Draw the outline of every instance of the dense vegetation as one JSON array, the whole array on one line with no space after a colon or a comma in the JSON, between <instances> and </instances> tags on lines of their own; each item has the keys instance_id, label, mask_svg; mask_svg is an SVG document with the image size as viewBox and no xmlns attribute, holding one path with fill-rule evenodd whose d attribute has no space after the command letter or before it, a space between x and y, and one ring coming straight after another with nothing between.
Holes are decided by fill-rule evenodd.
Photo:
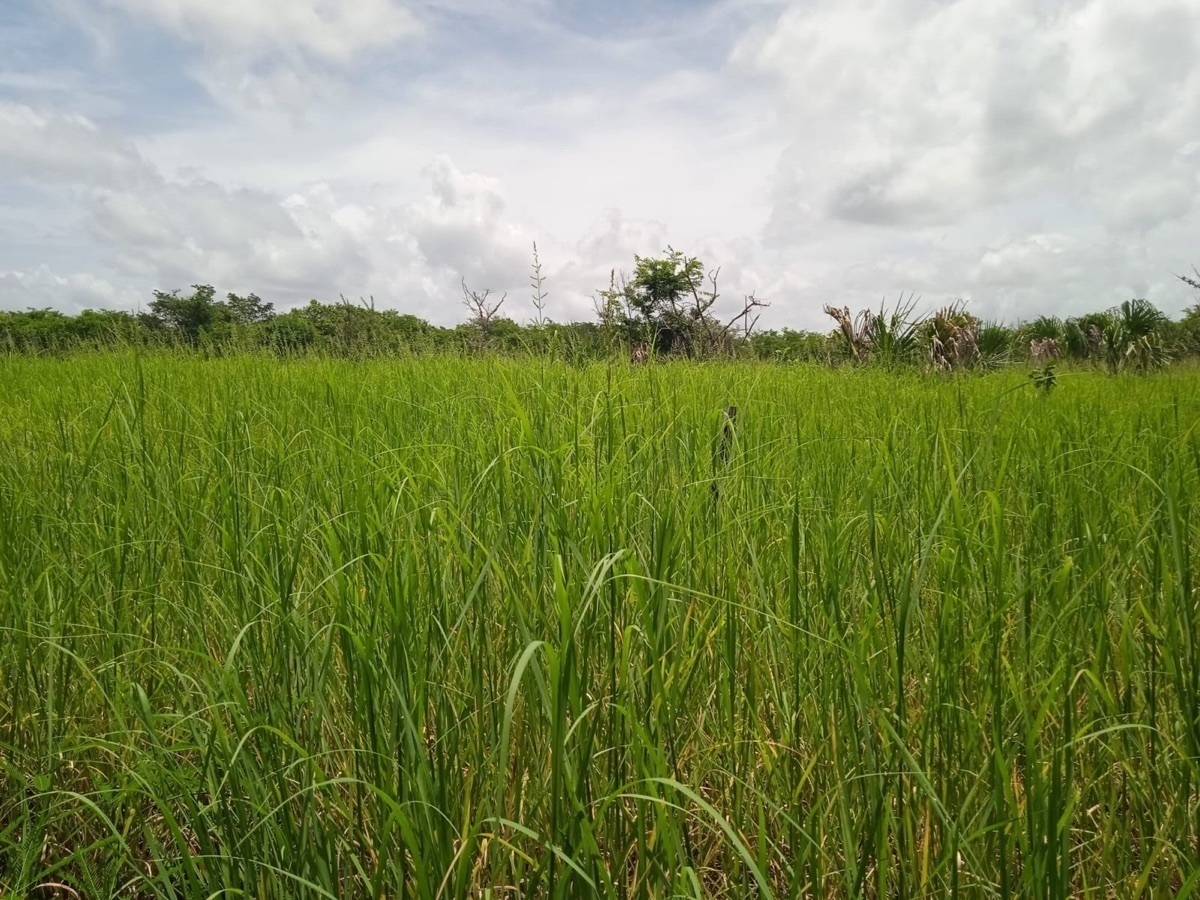
<instances>
[{"instance_id":1,"label":"dense vegetation","mask_svg":"<svg viewBox=\"0 0 1200 900\"><path fill-rule=\"evenodd\" d=\"M48 897L406 897L1193 896L1200 881L1200 654L1196 584L1200 517L1200 376L1189 366L1124 381L1073 368L1039 387L1017 369L940 380L902 369L675 362L666 367L435 356L357 361L121 352L0 362L0 895ZM300 312L235 327L273 329Z\"/></svg>"},{"instance_id":2,"label":"dense vegetation","mask_svg":"<svg viewBox=\"0 0 1200 900\"><path fill-rule=\"evenodd\" d=\"M609 286L595 294L596 321L559 324L547 317L547 292L536 255L531 283L536 316L524 326L503 315L504 298L462 287L469 319L456 327L437 327L414 315L376 309L373 302L311 303L279 314L256 294L218 296L212 285L194 285L189 293L155 291L145 313L87 310L74 317L52 309L0 312L0 353L51 353L83 347L185 346L217 354L261 349L286 356L309 352L355 357L437 352L492 352L546 355L571 360L603 359L644 340L661 356L735 356L774 360L831 363L864 358L936 368L1028 361L1035 345L1047 350L1046 357L1094 363L1114 372L1125 368L1154 369L1180 357L1200 355L1200 302L1173 322L1145 300L1134 299L1117 307L1063 320L1049 315L1015 325L980 321L959 304L925 317L915 314L912 302L857 315L826 307L838 326L829 332L758 329L759 315L768 304L752 295L743 299L738 313L723 321L716 318L719 270L706 273L701 262L672 249L660 258L636 258L632 276L614 276ZM960 331L969 332L971 352L955 361L937 348ZM1181 280L1200 291L1200 282L1184 276Z\"/></svg>"}]
</instances>

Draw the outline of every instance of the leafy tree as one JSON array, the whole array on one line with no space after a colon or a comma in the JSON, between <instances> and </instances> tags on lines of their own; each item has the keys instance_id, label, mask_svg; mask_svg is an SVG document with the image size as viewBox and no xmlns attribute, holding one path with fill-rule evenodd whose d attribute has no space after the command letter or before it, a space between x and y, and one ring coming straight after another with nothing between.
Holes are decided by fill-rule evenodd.
<instances>
[{"instance_id":1,"label":"leafy tree","mask_svg":"<svg viewBox=\"0 0 1200 900\"><path fill-rule=\"evenodd\" d=\"M703 263L699 260L686 257L680 252L668 247L668 254L665 258L635 257L635 271L626 296L629 308L636 318L652 326L666 324L680 317L685 298L694 297L703 285L705 274Z\"/></svg>"},{"instance_id":2,"label":"leafy tree","mask_svg":"<svg viewBox=\"0 0 1200 900\"><path fill-rule=\"evenodd\" d=\"M602 325L610 331L621 331L626 341L652 341L657 353L665 355L679 349L689 350L693 323L699 322L715 300L715 291L702 293L704 267L700 260L687 258L680 252L668 247L667 256L660 258L635 256L635 269L632 278L618 277L614 269L608 290L598 291L596 309ZM693 300L692 315L685 313L684 307L689 297Z\"/></svg>"},{"instance_id":3,"label":"leafy tree","mask_svg":"<svg viewBox=\"0 0 1200 900\"><path fill-rule=\"evenodd\" d=\"M68 330L72 320L59 311L49 308L31 309L22 312L3 314L4 318L0 320L4 333L0 343L17 352L41 352L62 349L68 344Z\"/></svg>"},{"instance_id":4,"label":"leafy tree","mask_svg":"<svg viewBox=\"0 0 1200 900\"><path fill-rule=\"evenodd\" d=\"M1175 328L1176 341L1182 351L1193 354L1200 353L1200 302L1197 302L1187 309Z\"/></svg>"},{"instance_id":5,"label":"leafy tree","mask_svg":"<svg viewBox=\"0 0 1200 900\"><path fill-rule=\"evenodd\" d=\"M312 321L301 311L294 310L285 314L275 315L263 325L268 346L281 354L298 353L310 348L318 338L317 330Z\"/></svg>"},{"instance_id":6,"label":"leafy tree","mask_svg":"<svg viewBox=\"0 0 1200 900\"><path fill-rule=\"evenodd\" d=\"M719 297L718 286L719 268L707 274L702 262L668 246L665 256L659 258L635 256L635 269L631 280L622 276L619 283L614 270L609 289L597 292L596 309L603 327L610 332L620 329L628 341L651 341L657 354L664 355L679 351L704 355L733 350L738 328L743 339L749 335L757 321L755 311L768 305L751 294L746 297L741 312L723 324L710 312Z\"/></svg>"},{"instance_id":7,"label":"leafy tree","mask_svg":"<svg viewBox=\"0 0 1200 900\"><path fill-rule=\"evenodd\" d=\"M181 297L178 291L172 292L154 291L154 299L150 304L148 323L153 328L164 331L179 341L193 345L198 342L203 331L226 318L227 311L214 300L216 290L210 285L193 285L192 294Z\"/></svg>"},{"instance_id":8,"label":"leafy tree","mask_svg":"<svg viewBox=\"0 0 1200 900\"><path fill-rule=\"evenodd\" d=\"M273 304L264 301L254 293L242 296L230 292L223 304L230 320L235 324L241 326L246 326L263 323L273 316Z\"/></svg>"}]
</instances>

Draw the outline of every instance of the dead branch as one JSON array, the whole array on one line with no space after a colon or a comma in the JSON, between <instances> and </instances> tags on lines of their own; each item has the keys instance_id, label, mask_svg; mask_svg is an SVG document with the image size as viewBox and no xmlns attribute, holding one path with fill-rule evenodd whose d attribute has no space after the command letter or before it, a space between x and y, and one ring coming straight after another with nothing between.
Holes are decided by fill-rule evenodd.
<instances>
[{"instance_id":1,"label":"dead branch","mask_svg":"<svg viewBox=\"0 0 1200 900\"><path fill-rule=\"evenodd\" d=\"M701 291L699 282L688 280L694 302L693 317L696 321L702 321L708 311L716 302L719 297L718 281L721 268L718 267L707 275L707 279L712 287L706 291ZM684 261L685 270L689 260L685 256Z\"/></svg>"},{"instance_id":2,"label":"dead branch","mask_svg":"<svg viewBox=\"0 0 1200 900\"><path fill-rule=\"evenodd\" d=\"M507 296L505 292L498 300L490 299L492 293L490 289L486 289L481 293L468 288L464 278L461 283L464 296L464 304L471 313L473 322L478 325L482 334L485 338L489 335L492 323Z\"/></svg>"},{"instance_id":3,"label":"dead branch","mask_svg":"<svg viewBox=\"0 0 1200 900\"><path fill-rule=\"evenodd\" d=\"M766 308L770 306L770 302L756 298L752 292L745 297L742 311L730 319L722 328L722 334L726 336L739 321L743 323L744 329L744 336L748 337L756 325L761 313L754 313L755 310Z\"/></svg>"},{"instance_id":4,"label":"dead branch","mask_svg":"<svg viewBox=\"0 0 1200 900\"><path fill-rule=\"evenodd\" d=\"M1177 276L1180 280L1197 290L1200 290L1200 278L1200 271L1193 266L1193 271L1196 275L1198 279L1194 279L1188 276L1182 275Z\"/></svg>"}]
</instances>

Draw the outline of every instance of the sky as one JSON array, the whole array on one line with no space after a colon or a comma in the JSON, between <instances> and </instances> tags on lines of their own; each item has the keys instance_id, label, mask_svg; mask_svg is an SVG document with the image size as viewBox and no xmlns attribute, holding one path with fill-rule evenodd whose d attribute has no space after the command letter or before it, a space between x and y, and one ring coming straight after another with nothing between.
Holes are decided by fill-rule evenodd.
<instances>
[{"instance_id":1,"label":"sky","mask_svg":"<svg viewBox=\"0 0 1200 900\"><path fill-rule=\"evenodd\" d=\"M719 311L732 316L749 292L770 302L759 327L828 329L822 306L877 307L914 294L926 310L960 299L980 317L1013 323L1045 313L1070 316L1142 296L1175 315L1200 298L1176 277L1200 265L1200 0L271 0L0 0L0 308L139 308L161 291L211 283L221 292L255 292L281 309L345 296L448 324L466 319L461 284L509 295L502 310L520 322L532 317L530 266L536 240L553 320L592 319L594 294L635 260L674 247L719 270Z\"/></svg>"}]
</instances>

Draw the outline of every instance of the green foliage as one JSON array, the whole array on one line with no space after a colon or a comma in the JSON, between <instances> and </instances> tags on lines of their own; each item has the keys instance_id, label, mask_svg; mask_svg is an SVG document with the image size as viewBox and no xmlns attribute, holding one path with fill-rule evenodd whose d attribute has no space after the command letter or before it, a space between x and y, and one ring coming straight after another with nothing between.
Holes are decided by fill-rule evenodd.
<instances>
[{"instance_id":1,"label":"green foliage","mask_svg":"<svg viewBox=\"0 0 1200 900\"><path fill-rule=\"evenodd\" d=\"M633 279L628 285L625 294L632 319L652 326L665 324L681 315L684 303L703 286L705 269L701 260L687 258L680 252L668 247L667 256L660 258L635 256L635 269Z\"/></svg>"},{"instance_id":2,"label":"green foliage","mask_svg":"<svg viewBox=\"0 0 1200 900\"><path fill-rule=\"evenodd\" d=\"M1063 322L1058 317L1043 315L1024 325L1020 330L1021 340L1027 344L1032 340L1052 340L1061 341L1063 337Z\"/></svg>"},{"instance_id":3,"label":"green foliage","mask_svg":"<svg viewBox=\"0 0 1200 900\"><path fill-rule=\"evenodd\" d=\"M1109 311L1091 313L1070 319L1065 323L1063 339L1067 355L1073 359L1086 360L1098 358L1104 351L1104 335L1114 319L1114 311Z\"/></svg>"},{"instance_id":4,"label":"green foliage","mask_svg":"<svg viewBox=\"0 0 1200 900\"><path fill-rule=\"evenodd\" d=\"M1176 340L1183 352L1191 354L1200 354L1200 301L1188 308L1177 325L1176 334Z\"/></svg>"},{"instance_id":5,"label":"green foliage","mask_svg":"<svg viewBox=\"0 0 1200 900\"><path fill-rule=\"evenodd\" d=\"M238 325L247 326L267 322L273 315L273 305L264 301L253 292L243 297L230 292L224 304L230 321Z\"/></svg>"},{"instance_id":6,"label":"green foliage","mask_svg":"<svg viewBox=\"0 0 1200 900\"><path fill-rule=\"evenodd\" d=\"M1051 393L1057 385L1056 365L1050 364L1041 369L1036 370L1030 373L1029 377L1035 388L1043 395L1047 395Z\"/></svg>"},{"instance_id":7,"label":"green foliage","mask_svg":"<svg viewBox=\"0 0 1200 900\"><path fill-rule=\"evenodd\" d=\"M1028 357L1030 339L1055 339L1067 360L1103 364L1109 372L1156 371L1177 357L1200 355L1200 303L1174 323L1147 301L1137 298L1112 309L1063 320L1045 315L1016 329L997 323L980 323L964 309L954 307L935 316L917 317L913 297L861 313L829 334L788 329L744 332L761 303L747 297L746 313L723 325L710 312L717 299L716 272L705 275L702 263L670 248L662 258L637 257L633 278L621 280L614 271L611 285L597 295L598 322L553 323L540 310L536 321L526 325L500 317L490 318L486 336L470 324L446 328L435 326L417 316L373 308L373 303L324 303L314 299L302 307L279 313L258 295L229 293L220 301L212 285L196 284L189 293L156 291L145 313L87 309L74 317L52 309L0 312L0 353L51 354L106 347L183 347L209 355L261 351L284 355L307 353L358 358L423 353L466 353L535 354L576 361L612 357L637 340L652 340L659 360L675 355L753 357L783 362L833 363L853 358L889 368L933 364L935 342L947 349L945 325L974 328L977 348L969 364L996 365ZM547 294L537 265L531 278L535 301L544 304Z\"/></svg>"},{"instance_id":8,"label":"green foliage","mask_svg":"<svg viewBox=\"0 0 1200 900\"><path fill-rule=\"evenodd\" d=\"M614 269L608 288L597 293L596 306L601 325L610 336L629 344L645 341L652 346L658 358L676 355L706 357L734 355L757 322L758 310L769 305L752 294L745 297L742 312L723 324L711 312L718 299L718 269L706 274L703 263L669 247L664 257L658 258L635 256L635 269L632 279L618 278Z\"/></svg>"},{"instance_id":9,"label":"green foliage","mask_svg":"<svg viewBox=\"0 0 1200 900\"><path fill-rule=\"evenodd\" d=\"M888 367L892 367L913 361L916 357L920 343L922 322L914 317L915 301L912 297L906 302L902 297L890 311L886 311L882 303L879 311L869 316L864 329L864 340L870 348L874 359Z\"/></svg>"},{"instance_id":10,"label":"green foliage","mask_svg":"<svg viewBox=\"0 0 1200 900\"><path fill-rule=\"evenodd\" d=\"M919 339L922 345L927 348L930 368L935 371L947 372L960 371L972 368L983 361L978 343L980 327L980 321L966 310L964 304L959 301L940 310L924 320L918 331Z\"/></svg>"},{"instance_id":11,"label":"green foliage","mask_svg":"<svg viewBox=\"0 0 1200 900\"><path fill-rule=\"evenodd\" d=\"M1176 342L1182 352L1194 354L1200 354L1200 301L1188 308L1178 324L1176 331ZM1196 279L1186 276L1179 276L1180 280L1200 292L1200 270L1194 269Z\"/></svg>"},{"instance_id":12,"label":"green foliage","mask_svg":"<svg viewBox=\"0 0 1200 900\"><path fill-rule=\"evenodd\" d=\"M1167 320L1166 316L1151 303L1144 299L1133 299L1122 303L1117 311L1117 316L1124 330L1131 340L1136 340L1150 336L1161 328Z\"/></svg>"},{"instance_id":13,"label":"green foliage","mask_svg":"<svg viewBox=\"0 0 1200 900\"><path fill-rule=\"evenodd\" d=\"M840 329L833 334L841 336L845 357L861 362L869 361L890 368L917 361L925 321L914 316L915 301L911 296L906 302L902 296L889 312L882 302L879 311L863 310L852 320L849 308L825 307L825 312L837 322Z\"/></svg>"},{"instance_id":14,"label":"green foliage","mask_svg":"<svg viewBox=\"0 0 1200 900\"><path fill-rule=\"evenodd\" d=\"M753 333L748 340L749 350L757 358L782 362L798 362L823 363L829 361L831 352L830 344L827 336L821 333L801 331L786 328L779 331L767 330Z\"/></svg>"},{"instance_id":15,"label":"green foliage","mask_svg":"<svg viewBox=\"0 0 1200 900\"><path fill-rule=\"evenodd\" d=\"M214 299L216 290L210 285L194 285L191 295L182 296L177 292L154 291L154 297L149 306L147 321L153 329L160 329L182 343L193 345L198 343L203 333L217 324L226 320L228 313Z\"/></svg>"},{"instance_id":16,"label":"green foliage","mask_svg":"<svg viewBox=\"0 0 1200 900\"><path fill-rule=\"evenodd\" d=\"M1119 383L1081 367L1041 397L1022 368L947 383L906 371L677 361L671 370L500 358L296 359L139 352L3 360L0 389L0 896L19 898L434 898L1190 897L1200 839L1200 661L1196 580L1200 570L1200 375L1188 368ZM281 318L318 329L300 310Z\"/></svg>"},{"instance_id":17,"label":"green foliage","mask_svg":"<svg viewBox=\"0 0 1200 900\"><path fill-rule=\"evenodd\" d=\"M1159 370L1169 363L1171 356L1163 338L1163 329L1168 320L1154 305L1143 299L1137 299L1123 303L1109 315L1102 334L1105 366L1112 375L1128 368L1144 373Z\"/></svg>"},{"instance_id":18,"label":"green foliage","mask_svg":"<svg viewBox=\"0 0 1200 900\"><path fill-rule=\"evenodd\" d=\"M1016 332L1011 328L1001 323L991 322L985 322L980 325L978 343L981 358L987 363L997 364L1008 361L1014 351L1016 344Z\"/></svg>"}]
</instances>

